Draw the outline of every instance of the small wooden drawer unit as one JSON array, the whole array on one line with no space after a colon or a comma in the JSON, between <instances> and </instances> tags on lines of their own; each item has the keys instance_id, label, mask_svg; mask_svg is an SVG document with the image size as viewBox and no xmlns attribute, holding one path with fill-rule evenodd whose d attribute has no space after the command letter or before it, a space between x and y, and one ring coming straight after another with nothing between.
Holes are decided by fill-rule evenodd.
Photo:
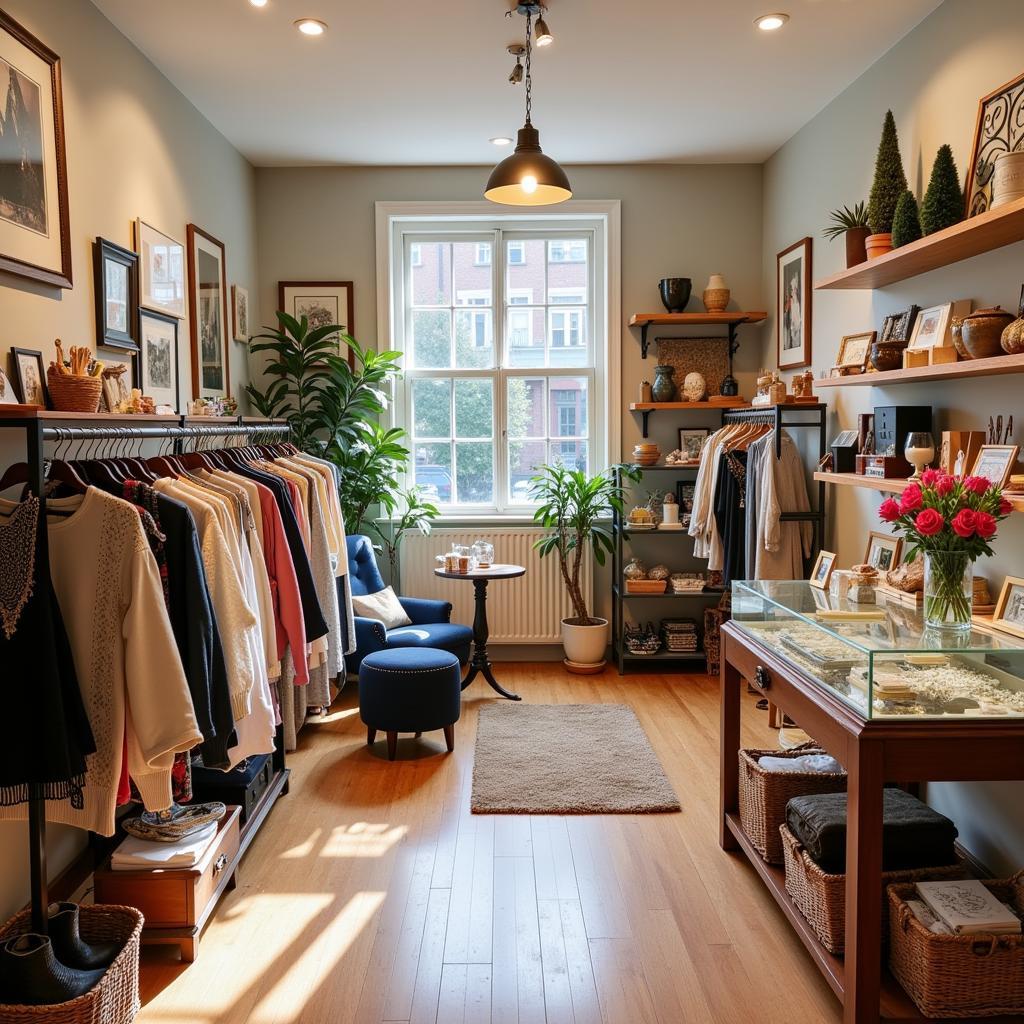
<instances>
[{"instance_id":1,"label":"small wooden drawer unit","mask_svg":"<svg viewBox=\"0 0 1024 1024\"><path fill-rule=\"evenodd\" d=\"M127 871L111 871L109 859L94 873L96 903L134 906L143 913L145 920L141 943L179 944L183 960L191 962L197 956L199 935L223 892L234 887L239 853L240 831L240 807L230 805L219 825L217 837L202 859L192 868Z\"/></svg>"}]
</instances>

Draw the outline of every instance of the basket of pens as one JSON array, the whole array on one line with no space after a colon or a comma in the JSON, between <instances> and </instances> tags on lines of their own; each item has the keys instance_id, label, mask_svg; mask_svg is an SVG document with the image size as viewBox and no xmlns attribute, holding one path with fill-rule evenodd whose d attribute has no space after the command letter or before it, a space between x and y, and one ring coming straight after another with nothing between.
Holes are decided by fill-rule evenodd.
<instances>
[{"instance_id":1,"label":"basket of pens","mask_svg":"<svg viewBox=\"0 0 1024 1024\"><path fill-rule=\"evenodd\" d=\"M61 339L55 341L57 359L50 362L47 372L47 382L51 403L55 411L94 413L98 411L102 390L102 379L103 363L94 359L91 350L86 347L71 346L69 359L65 359Z\"/></svg>"}]
</instances>

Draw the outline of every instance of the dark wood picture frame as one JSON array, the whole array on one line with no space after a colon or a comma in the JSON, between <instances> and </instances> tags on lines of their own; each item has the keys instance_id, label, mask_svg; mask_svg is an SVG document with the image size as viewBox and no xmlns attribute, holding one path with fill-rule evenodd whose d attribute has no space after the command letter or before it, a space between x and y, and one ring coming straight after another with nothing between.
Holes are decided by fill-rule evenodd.
<instances>
[{"instance_id":1,"label":"dark wood picture frame","mask_svg":"<svg viewBox=\"0 0 1024 1024\"><path fill-rule=\"evenodd\" d=\"M10 352L11 366L12 370L11 379L16 381L21 404L37 404L26 401L26 387L20 361L21 357L32 358L37 364L43 399L43 408L50 408L50 402L46 379L44 360L42 351L16 347L11 347Z\"/></svg>"},{"instance_id":2,"label":"dark wood picture frame","mask_svg":"<svg viewBox=\"0 0 1024 1024\"><path fill-rule=\"evenodd\" d=\"M57 182L56 207L60 241L60 268L39 265L11 254L0 253L0 270L61 288L72 288L73 284L65 129L62 94L60 57L6 13L0 9L0 31L5 32L49 67L53 107L54 151L52 155ZM40 111L41 118L47 115L44 111Z\"/></svg>"},{"instance_id":3,"label":"dark wood picture frame","mask_svg":"<svg viewBox=\"0 0 1024 1024\"><path fill-rule=\"evenodd\" d=\"M138 298L139 286L138 267L139 257L135 252L100 237L94 243L95 306L96 310L96 345L132 352L139 351L135 336L138 320ZM118 264L126 268L127 284L125 331L110 327L107 322L108 263Z\"/></svg>"},{"instance_id":4,"label":"dark wood picture frame","mask_svg":"<svg viewBox=\"0 0 1024 1024\"><path fill-rule=\"evenodd\" d=\"M147 319L165 324L173 330L172 352L170 362L170 366L173 376L173 385L174 397L172 402L158 404L170 404L176 412L181 412L181 393L179 369L179 328L180 318L160 311L143 308L139 309L139 350L136 357L135 375L136 385L144 394L149 394L156 399L161 396L153 395L148 389L153 386L148 379L146 368L148 364L143 323Z\"/></svg>"},{"instance_id":5,"label":"dark wood picture frame","mask_svg":"<svg viewBox=\"0 0 1024 1024\"><path fill-rule=\"evenodd\" d=\"M970 218L991 209L991 179L994 171L995 155L1006 150L998 149L993 151L991 158L982 153L982 136L987 118L987 107L1002 96L1024 85L1024 72L1010 81L1003 84L979 100L978 113L972 143L971 157L967 167L964 186L965 218ZM979 159L983 163L979 169Z\"/></svg>"},{"instance_id":6,"label":"dark wood picture frame","mask_svg":"<svg viewBox=\"0 0 1024 1024\"><path fill-rule=\"evenodd\" d=\"M780 370L790 370L810 366L812 362L812 297L813 293L812 270L812 261L813 239L809 236L801 239L778 253L776 259L776 323L777 365ZM783 262L783 258L800 249L803 250L801 282L802 295L801 299L802 351L797 361L783 362L783 303L781 299Z\"/></svg>"},{"instance_id":7,"label":"dark wood picture frame","mask_svg":"<svg viewBox=\"0 0 1024 1024\"><path fill-rule=\"evenodd\" d=\"M196 225L189 222L186 231L188 281L192 392L194 400L203 397L202 378L202 355L199 332L200 298L198 291L196 259L196 237L201 238L220 251L220 299L222 331L223 367L223 397L230 397L230 321L228 317L228 294L226 268L226 251L224 243ZM211 392L217 389L206 389Z\"/></svg>"},{"instance_id":8,"label":"dark wood picture frame","mask_svg":"<svg viewBox=\"0 0 1024 1024\"><path fill-rule=\"evenodd\" d=\"M347 293L347 329L349 336L354 336L354 287L352 281L278 281L278 310L294 315L291 310L286 308L286 289L345 289ZM354 368L355 362L354 352L349 348L347 354L347 360L350 366Z\"/></svg>"}]
</instances>

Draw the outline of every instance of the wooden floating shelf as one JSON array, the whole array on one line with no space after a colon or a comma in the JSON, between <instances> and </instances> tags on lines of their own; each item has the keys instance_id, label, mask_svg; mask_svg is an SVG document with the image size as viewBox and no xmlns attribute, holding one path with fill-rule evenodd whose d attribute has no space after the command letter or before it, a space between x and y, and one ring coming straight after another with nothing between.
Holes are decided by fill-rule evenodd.
<instances>
[{"instance_id":1,"label":"wooden floating shelf","mask_svg":"<svg viewBox=\"0 0 1024 1024\"><path fill-rule=\"evenodd\" d=\"M838 473L818 471L814 473L815 481L839 485L852 486L890 494L901 494L909 484L908 480L897 478L884 479L868 477L851 473ZM1003 493L1017 511L1024 511L1024 494Z\"/></svg>"},{"instance_id":2,"label":"wooden floating shelf","mask_svg":"<svg viewBox=\"0 0 1024 1024\"><path fill-rule=\"evenodd\" d=\"M820 280L815 285L815 289L871 289L880 288L1024 240L1024 198L971 218L873 259L869 260Z\"/></svg>"},{"instance_id":3,"label":"wooden floating shelf","mask_svg":"<svg viewBox=\"0 0 1024 1024\"><path fill-rule=\"evenodd\" d=\"M51 420L55 421L99 423L105 422L123 424L135 422L162 423L178 423L182 419L179 414L158 415L152 414L115 414L103 412L91 413L58 411L45 409L38 406L20 405L0 405L0 419Z\"/></svg>"},{"instance_id":4,"label":"wooden floating shelf","mask_svg":"<svg viewBox=\"0 0 1024 1024\"><path fill-rule=\"evenodd\" d=\"M849 386L860 387L876 387L892 384L935 381L1024 373L1024 355L1006 355L988 358L878 372L815 380L815 388L829 388Z\"/></svg>"},{"instance_id":5,"label":"wooden floating shelf","mask_svg":"<svg viewBox=\"0 0 1024 1024\"><path fill-rule=\"evenodd\" d=\"M670 402L630 403L629 408L632 412L675 411L717 409L751 408L750 404L743 398L738 396L733 399L714 401L686 402Z\"/></svg>"},{"instance_id":6,"label":"wooden floating shelf","mask_svg":"<svg viewBox=\"0 0 1024 1024\"><path fill-rule=\"evenodd\" d=\"M638 313L632 315L629 322L630 326L714 326L762 323L767 317L767 313L762 311L754 312L734 312L727 311L718 313L709 312L699 313Z\"/></svg>"}]
</instances>

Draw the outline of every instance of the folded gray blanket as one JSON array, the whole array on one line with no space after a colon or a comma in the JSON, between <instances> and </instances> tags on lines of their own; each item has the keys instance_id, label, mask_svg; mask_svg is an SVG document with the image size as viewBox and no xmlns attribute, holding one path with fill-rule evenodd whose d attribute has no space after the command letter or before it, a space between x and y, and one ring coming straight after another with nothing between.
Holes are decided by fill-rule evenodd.
<instances>
[{"instance_id":1,"label":"folded gray blanket","mask_svg":"<svg viewBox=\"0 0 1024 1024\"><path fill-rule=\"evenodd\" d=\"M959 833L952 821L903 790L887 787L883 801L883 870L890 871L949 865L957 862L953 843ZM815 862L828 873L845 872L846 845L847 793L833 793L792 798L787 804L786 817L788 826Z\"/></svg>"}]
</instances>

